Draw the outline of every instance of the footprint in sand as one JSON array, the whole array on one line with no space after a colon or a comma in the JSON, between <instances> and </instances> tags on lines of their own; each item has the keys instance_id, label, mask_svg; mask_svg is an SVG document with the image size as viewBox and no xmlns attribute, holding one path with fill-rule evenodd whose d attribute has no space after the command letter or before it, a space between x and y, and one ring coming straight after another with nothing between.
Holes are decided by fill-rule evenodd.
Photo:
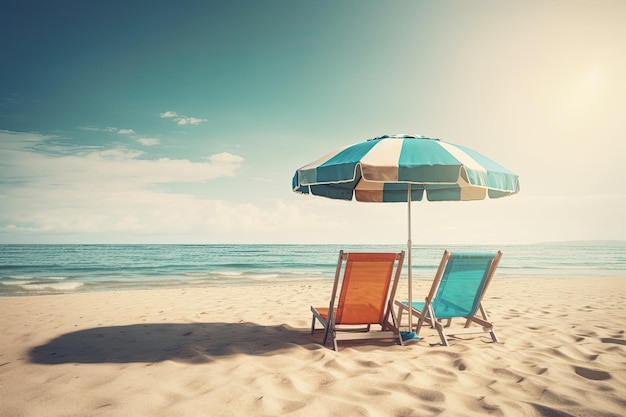
<instances>
[{"instance_id":1,"label":"footprint in sand","mask_svg":"<svg viewBox=\"0 0 626 417\"><path fill-rule=\"evenodd\" d=\"M574 417L573 415L556 409L539 404L534 403L530 403L539 413L540 416L545 417Z\"/></svg>"},{"instance_id":2,"label":"footprint in sand","mask_svg":"<svg viewBox=\"0 0 626 417\"><path fill-rule=\"evenodd\" d=\"M467 368L466 364L465 363L462 359L458 359L453 362L453 364L454 366L461 371L465 371Z\"/></svg>"},{"instance_id":3,"label":"footprint in sand","mask_svg":"<svg viewBox=\"0 0 626 417\"><path fill-rule=\"evenodd\" d=\"M606 380L611 378L611 374L605 371L589 369L590 368L581 367L577 366L575 369L575 373L580 376L587 379L594 380Z\"/></svg>"},{"instance_id":4,"label":"footprint in sand","mask_svg":"<svg viewBox=\"0 0 626 417\"><path fill-rule=\"evenodd\" d=\"M368 360L357 360L357 363L364 367L369 368L377 368L381 366L382 365L380 365L374 361Z\"/></svg>"},{"instance_id":5,"label":"footprint in sand","mask_svg":"<svg viewBox=\"0 0 626 417\"><path fill-rule=\"evenodd\" d=\"M626 345L626 339L608 338L602 338L601 341L603 343L611 343L615 344Z\"/></svg>"}]
</instances>

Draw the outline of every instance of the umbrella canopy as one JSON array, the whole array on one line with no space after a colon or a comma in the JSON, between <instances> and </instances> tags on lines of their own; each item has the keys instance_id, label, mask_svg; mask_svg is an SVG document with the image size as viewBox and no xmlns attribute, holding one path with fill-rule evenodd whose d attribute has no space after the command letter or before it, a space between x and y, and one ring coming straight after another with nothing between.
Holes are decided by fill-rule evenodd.
<instances>
[{"instance_id":1,"label":"umbrella canopy","mask_svg":"<svg viewBox=\"0 0 626 417\"><path fill-rule=\"evenodd\" d=\"M297 170L292 182L294 192L318 195L335 199L352 200L353 196L359 201L374 202L405 202L409 201L421 201L425 193L428 201L456 201L503 197L519 192L518 176L494 161L469 148L444 142L438 139L408 135L395 135L375 138L339 149Z\"/></svg>"},{"instance_id":2,"label":"umbrella canopy","mask_svg":"<svg viewBox=\"0 0 626 417\"><path fill-rule=\"evenodd\" d=\"M338 149L296 171L292 181L293 192L317 195L334 199L370 202L408 202L408 240L407 244L408 264L409 306L412 302L411 239L411 201L421 201L425 194L428 201L463 201L505 197L519 192L518 176L494 161L469 148L422 136L406 135L387 135ZM409 314L409 327L412 327L412 315Z\"/></svg>"}]
</instances>

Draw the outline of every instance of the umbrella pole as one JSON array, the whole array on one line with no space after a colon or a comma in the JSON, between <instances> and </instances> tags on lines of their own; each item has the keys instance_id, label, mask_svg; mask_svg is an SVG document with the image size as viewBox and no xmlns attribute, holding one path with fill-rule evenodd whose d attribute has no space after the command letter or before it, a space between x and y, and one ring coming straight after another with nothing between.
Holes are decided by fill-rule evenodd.
<instances>
[{"instance_id":1,"label":"umbrella pole","mask_svg":"<svg viewBox=\"0 0 626 417\"><path fill-rule=\"evenodd\" d=\"M409 324L409 331L412 331L412 267L412 259L411 254L412 248L411 231L412 227L411 222L411 204L412 196L411 189L411 185L409 182L408 187L408 239L407 244L408 266L408 292L409 314L408 322Z\"/></svg>"}]
</instances>

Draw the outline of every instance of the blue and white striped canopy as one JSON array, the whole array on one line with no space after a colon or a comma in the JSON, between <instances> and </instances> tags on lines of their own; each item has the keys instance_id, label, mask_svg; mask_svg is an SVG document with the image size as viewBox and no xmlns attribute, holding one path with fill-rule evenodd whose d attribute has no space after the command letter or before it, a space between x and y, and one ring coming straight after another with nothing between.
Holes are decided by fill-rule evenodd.
<instances>
[{"instance_id":1,"label":"blue and white striped canopy","mask_svg":"<svg viewBox=\"0 0 626 417\"><path fill-rule=\"evenodd\" d=\"M409 187L412 201L421 201L425 193L428 201L458 201L505 197L519 192L519 177L494 161L469 148L444 142L438 139L408 135L384 136L341 148L297 170L292 181L293 190L300 193L317 195L335 199L352 200L353 196L359 201L374 202L408 202Z\"/></svg>"}]
</instances>

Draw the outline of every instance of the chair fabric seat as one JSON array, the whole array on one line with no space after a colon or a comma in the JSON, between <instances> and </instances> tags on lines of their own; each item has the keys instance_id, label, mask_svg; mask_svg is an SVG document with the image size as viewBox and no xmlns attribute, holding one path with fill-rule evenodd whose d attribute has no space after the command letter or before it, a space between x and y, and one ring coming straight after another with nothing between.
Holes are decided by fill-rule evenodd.
<instances>
[{"instance_id":1,"label":"chair fabric seat","mask_svg":"<svg viewBox=\"0 0 626 417\"><path fill-rule=\"evenodd\" d=\"M361 325L370 324L378 322L379 311L373 304L362 304L360 305L352 304L350 309L343 312L343 317L340 324L351 325ZM320 308L316 307L316 309L324 319L328 319L329 308ZM334 309L334 314L336 315L338 309Z\"/></svg>"},{"instance_id":2,"label":"chair fabric seat","mask_svg":"<svg viewBox=\"0 0 626 417\"><path fill-rule=\"evenodd\" d=\"M469 310L456 307L451 305L447 305L443 304L438 306L435 310L436 317L440 319L445 319L459 317L463 317L473 314ZM412 306L413 310L419 311L423 311L426 304L425 302L412 302ZM403 300L402 304L408 307L408 302Z\"/></svg>"}]
</instances>

